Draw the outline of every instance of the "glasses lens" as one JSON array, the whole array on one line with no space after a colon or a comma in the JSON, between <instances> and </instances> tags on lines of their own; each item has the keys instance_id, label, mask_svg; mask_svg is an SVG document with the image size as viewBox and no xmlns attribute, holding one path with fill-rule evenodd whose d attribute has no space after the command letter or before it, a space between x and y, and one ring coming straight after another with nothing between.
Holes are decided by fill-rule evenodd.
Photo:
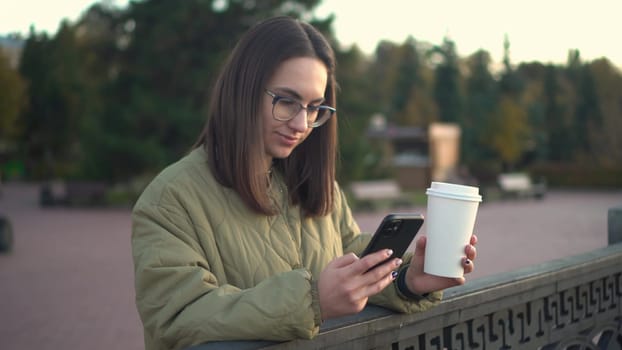
<instances>
[{"instance_id":1,"label":"glasses lens","mask_svg":"<svg viewBox=\"0 0 622 350\"><path fill-rule=\"evenodd\" d=\"M299 112L301 108L300 104L293 100L285 98L280 98L274 105L273 111L273 115L277 120L286 121L291 119Z\"/></svg>"},{"instance_id":2,"label":"glasses lens","mask_svg":"<svg viewBox=\"0 0 622 350\"><path fill-rule=\"evenodd\" d=\"M307 120L309 125L311 125L320 119L321 114L323 113L323 109L309 108L307 110Z\"/></svg>"},{"instance_id":3,"label":"glasses lens","mask_svg":"<svg viewBox=\"0 0 622 350\"><path fill-rule=\"evenodd\" d=\"M313 114L313 119L309 118L309 125L313 127L316 127L321 125L325 122L331 117L332 113L332 112L328 107L320 106L317 111L316 110Z\"/></svg>"},{"instance_id":4,"label":"glasses lens","mask_svg":"<svg viewBox=\"0 0 622 350\"><path fill-rule=\"evenodd\" d=\"M295 100L281 97L274 102L273 109L273 117L278 120L283 121L288 121L294 118L303 108L299 102ZM327 120L328 120L333 113L329 107L325 106L310 107L310 106L306 108L307 123L309 127L316 127L322 125Z\"/></svg>"}]
</instances>

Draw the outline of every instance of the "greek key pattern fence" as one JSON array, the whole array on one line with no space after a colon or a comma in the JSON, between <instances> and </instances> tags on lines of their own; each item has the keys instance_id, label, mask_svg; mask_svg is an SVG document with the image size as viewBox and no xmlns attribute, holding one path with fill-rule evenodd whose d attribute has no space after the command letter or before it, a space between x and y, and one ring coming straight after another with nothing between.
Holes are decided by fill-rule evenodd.
<instances>
[{"instance_id":1,"label":"greek key pattern fence","mask_svg":"<svg viewBox=\"0 0 622 350\"><path fill-rule=\"evenodd\" d=\"M561 349L567 350L580 349L615 349L622 349L622 281L621 272L601 278L534 300L530 300L510 308L496 311L483 316L448 326L434 332L429 332L392 344L391 349L409 350L478 349Z\"/></svg>"},{"instance_id":2,"label":"greek key pattern fence","mask_svg":"<svg viewBox=\"0 0 622 350\"><path fill-rule=\"evenodd\" d=\"M282 343L266 342L220 342L204 344L187 350L227 349L232 350L263 349L288 350L322 349L329 350L561 350L622 350L622 242L587 253L472 282L464 286L447 291L443 303L423 313L408 315L396 314L388 310L372 306L352 318L343 319L329 325L312 340L296 340Z\"/></svg>"}]
</instances>

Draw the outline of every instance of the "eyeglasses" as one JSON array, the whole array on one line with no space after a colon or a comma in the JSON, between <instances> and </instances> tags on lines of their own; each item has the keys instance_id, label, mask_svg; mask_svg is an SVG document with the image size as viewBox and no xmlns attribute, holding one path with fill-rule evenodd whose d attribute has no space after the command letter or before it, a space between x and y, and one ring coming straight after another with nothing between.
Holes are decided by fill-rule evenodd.
<instances>
[{"instance_id":1,"label":"eyeglasses","mask_svg":"<svg viewBox=\"0 0 622 350\"><path fill-rule=\"evenodd\" d=\"M309 105L305 107L298 101L288 97L280 96L269 90L264 90L268 95L272 97L272 114L274 119L285 122L293 119L302 109L306 110L307 128L313 128L318 127L325 123L336 111L336 109L328 106L322 105L317 106Z\"/></svg>"}]
</instances>

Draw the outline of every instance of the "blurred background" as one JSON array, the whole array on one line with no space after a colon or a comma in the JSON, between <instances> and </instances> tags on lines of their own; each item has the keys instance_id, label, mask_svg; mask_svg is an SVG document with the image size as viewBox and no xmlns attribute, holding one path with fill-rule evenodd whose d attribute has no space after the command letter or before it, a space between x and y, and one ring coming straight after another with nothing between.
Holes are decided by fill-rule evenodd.
<instances>
[{"instance_id":1,"label":"blurred background","mask_svg":"<svg viewBox=\"0 0 622 350\"><path fill-rule=\"evenodd\" d=\"M385 212L398 208L425 213L425 190L433 180L479 185L484 197L475 228L479 238L476 278L607 246L607 210L622 202L622 48L619 44L619 16L622 6L618 1L471 1L217 0L67 1L0 0L0 253L0 349L141 349L143 332L134 304L133 276L129 237L131 228L130 207L153 176L190 150L205 122L209 92L223 61L241 34L258 21L276 15L288 15L311 22L329 38L338 56L338 115L340 135L339 181L350 197L357 221L365 232L372 232Z\"/></svg>"},{"instance_id":2,"label":"blurred background","mask_svg":"<svg viewBox=\"0 0 622 350\"><path fill-rule=\"evenodd\" d=\"M63 4L5 2L2 18L5 33L0 37L0 164L1 180L43 181L41 202L50 203L67 195L68 184L89 183L92 200L105 205L129 205L155 173L187 152L204 124L208 94L220 65L240 35L255 22L273 15L285 14L311 21L332 40L338 57L340 144L339 178L342 184L364 180L394 178L404 190L422 191L431 180L450 180L494 186L500 173L520 171L547 182L547 186L594 187L619 187L622 182L622 75L612 23L606 14L615 13L618 3L571 5L563 3L513 2L502 8L486 1L469 3L400 1L355 3L344 1L218 1L87 1L67 2L66 12L45 21L44 13L58 13ZM588 47L589 59L582 56L580 41ZM513 49L513 32L521 49ZM608 51L619 61L607 58ZM13 32L6 24L15 22Z\"/></svg>"}]
</instances>

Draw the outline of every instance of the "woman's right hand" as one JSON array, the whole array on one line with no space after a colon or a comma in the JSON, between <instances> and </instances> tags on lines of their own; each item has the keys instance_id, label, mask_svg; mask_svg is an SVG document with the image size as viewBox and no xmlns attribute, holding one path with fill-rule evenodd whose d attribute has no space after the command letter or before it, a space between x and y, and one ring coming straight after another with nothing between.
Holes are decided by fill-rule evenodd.
<instances>
[{"instance_id":1,"label":"woman's right hand","mask_svg":"<svg viewBox=\"0 0 622 350\"><path fill-rule=\"evenodd\" d=\"M339 257L330 262L320 274L318 282L318 289L322 320L353 314L361 311L365 306L369 297L379 293L395 279L392 272L397 270L402 262L399 258L390 259L385 263L369 270L372 267L390 257L394 253L389 250L381 250L361 258L352 253Z\"/></svg>"}]
</instances>

